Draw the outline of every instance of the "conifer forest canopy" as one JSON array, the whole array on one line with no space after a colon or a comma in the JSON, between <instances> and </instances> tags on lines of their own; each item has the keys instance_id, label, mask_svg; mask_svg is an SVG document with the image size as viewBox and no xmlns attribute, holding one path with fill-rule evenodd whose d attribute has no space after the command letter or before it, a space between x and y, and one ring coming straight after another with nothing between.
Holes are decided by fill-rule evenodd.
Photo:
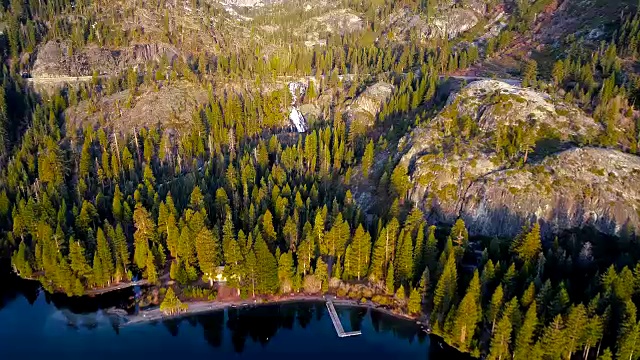
<instances>
[{"instance_id":1,"label":"conifer forest canopy","mask_svg":"<svg viewBox=\"0 0 640 360\"><path fill-rule=\"evenodd\" d=\"M263 301L330 294L418 320L453 348L481 359L640 359L640 156L640 66L640 14L637 1L627 0L81 0L0 0L0 258L24 281L38 281L45 291L72 297L95 295L142 283L153 299L146 303L169 317L186 313L195 302Z\"/></svg>"}]
</instances>

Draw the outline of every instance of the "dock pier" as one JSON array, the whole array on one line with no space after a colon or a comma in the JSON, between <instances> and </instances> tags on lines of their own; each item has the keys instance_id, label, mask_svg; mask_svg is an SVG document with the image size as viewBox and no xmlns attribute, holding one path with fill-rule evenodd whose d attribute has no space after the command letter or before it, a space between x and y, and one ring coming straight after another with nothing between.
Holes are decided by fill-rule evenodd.
<instances>
[{"instance_id":1,"label":"dock pier","mask_svg":"<svg viewBox=\"0 0 640 360\"><path fill-rule=\"evenodd\" d=\"M361 335L361 331L357 331L345 332L340 320L335 309L333 302L330 298L326 298L326 304L331 319L338 336L339 338L354 336Z\"/></svg>"}]
</instances>

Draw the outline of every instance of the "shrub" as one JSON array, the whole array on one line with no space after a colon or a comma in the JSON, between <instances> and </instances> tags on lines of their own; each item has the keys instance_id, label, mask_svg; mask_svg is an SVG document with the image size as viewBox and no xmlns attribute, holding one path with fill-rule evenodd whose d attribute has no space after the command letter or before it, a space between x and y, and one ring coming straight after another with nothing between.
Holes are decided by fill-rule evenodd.
<instances>
[{"instance_id":1,"label":"shrub","mask_svg":"<svg viewBox=\"0 0 640 360\"><path fill-rule=\"evenodd\" d=\"M322 281L319 279L314 275L306 275L303 281L303 287L305 292L310 293L319 293L322 289Z\"/></svg>"}]
</instances>

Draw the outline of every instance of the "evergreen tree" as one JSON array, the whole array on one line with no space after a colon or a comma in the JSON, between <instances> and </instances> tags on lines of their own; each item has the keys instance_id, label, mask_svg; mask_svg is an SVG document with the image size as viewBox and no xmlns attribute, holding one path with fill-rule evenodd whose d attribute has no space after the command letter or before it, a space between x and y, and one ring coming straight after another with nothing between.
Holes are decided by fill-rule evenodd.
<instances>
[{"instance_id":1,"label":"evergreen tree","mask_svg":"<svg viewBox=\"0 0 640 360\"><path fill-rule=\"evenodd\" d=\"M281 254L280 258L278 262L278 278L281 288L281 292L285 293L290 291L292 287L293 283L293 279L295 274L295 267L293 259L292 253L286 252Z\"/></svg>"},{"instance_id":2,"label":"evergreen tree","mask_svg":"<svg viewBox=\"0 0 640 360\"><path fill-rule=\"evenodd\" d=\"M534 86L537 82L537 62L531 59L526 62L523 73L522 87L526 87Z\"/></svg>"},{"instance_id":3,"label":"evergreen tree","mask_svg":"<svg viewBox=\"0 0 640 360\"><path fill-rule=\"evenodd\" d=\"M366 276L369 265L371 246L371 237L360 224L354 235L351 243L348 247L345 259L345 276L347 276L359 280L363 277Z\"/></svg>"},{"instance_id":4,"label":"evergreen tree","mask_svg":"<svg viewBox=\"0 0 640 360\"><path fill-rule=\"evenodd\" d=\"M213 286L214 269L221 264L222 256L220 249L220 245L217 233L212 231L205 227L203 227L201 231L196 235L195 244L198 262L199 267L204 276L210 282L210 286Z\"/></svg>"},{"instance_id":5,"label":"evergreen tree","mask_svg":"<svg viewBox=\"0 0 640 360\"><path fill-rule=\"evenodd\" d=\"M99 262L101 267L101 277L99 281L99 285L109 285L113 276L115 272L115 268L109 244L107 242L106 238L102 229L98 227L97 238L97 245L95 254L99 258Z\"/></svg>"},{"instance_id":6,"label":"evergreen tree","mask_svg":"<svg viewBox=\"0 0 640 360\"><path fill-rule=\"evenodd\" d=\"M374 147L373 140L370 140L366 147L364 155L362 159L362 171L365 178L369 178L369 172L373 164L374 156Z\"/></svg>"},{"instance_id":7,"label":"evergreen tree","mask_svg":"<svg viewBox=\"0 0 640 360\"><path fill-rule=\"evenodd\" d=\"M186 304L182 304L175 294L173 288L169 287L162 302L160 306L160 310L164 313L168 315L172 315L178 313L186 308Z\"/></svg>"},{"instance_id":8,"label":"evergreen tree","mask_svg":"<svg viewBox=\"0 0 640 360\"><path fill-rule=\"evenodd\" d=\"M413 276L412 272L413 268L413 261L412 257L413 253L413 246L411 237L411 233L405 233L400 240L399 252L397 253L395 258L396 280L402 283L407 283L411 281Z\"/></svg>"},{"instance_id":9,"label":"evergreen tree","mask_svg":"<svg viewBox=\"0 0 640 360\"><path fill-rule=\"evenodd\" d=\"M529 359L535 339L536 331L538 325L537 310L537 306L535 301L533 301L527 310L522 324L515 337L515 344L513 356L514 360L525 359Z\"/></svg>"},{"instance_id":10,"label":"evergreen tree","mask_svg":"<svg viewBox=\"0 0 640 360\"><path fill-rule=\"evenodd\" d=\"M134 218L134 225L136 229L134 236L134 261L137 267L143 270L146 266L149 248L149 241L155 240L155 224L148 211L139 203L138 203L135 208L133 216Z\"/></svg>"},{"instance_id":11,"label":"evergreen tree","mask_svg":"<svg viewBox=\"0 0 640 360\"><path fill-rule=\"evenodd\" d=\"M275 258L260 235L256 239L254 246L256 261L256 292L263 294L275 294L279 288L278 275L278 270Z\"/></svg>"},{"instance_id":12,"label":"evergreen tree","mask_svg":"<svg viewBox=\"0 0 640 360\"><path fill-rule=\"evenodd\" d=\"M574 352L583 347L585 336L585 330L587 326L588 318L586 308L581 303L571 308L566 319L565 344L564 352L567 354L567 358L571 358Z\"/></svg>"},{"instance_id":13,"label":"evergreen tree","mask_svg":"<svg viewBox=\"0 0 640 360\"><path fill-rule=\"evenodd\" d=\"M624 305L624 316L620 328L617 341L616 350L616 359L627 359L631 360L640 358L640 324L636 318L636 307L632 301L627 301Z\"/></svg>"},{"instance_id":14,"label":"evergreen tree","mask_svg":"<svg viewBox=\"0 0 640 360\"><path fill-rule=\"evenodd\" d=\"M487 313L486 311L487 316L487 320L490 325L491 333L493 333L495 328L496 322L498 319L499 314L502 307L503 306L504 296L502 285L498 285L493 294L489 306Z\"/></svg>"},{"instance_id":15,"label":"evergreen tree","mask_svg":"<svg viewBox=\"0 0 640 360\"><path fill-rule=\"evenodd\" d=\"M267 242L272 243L275 241L276 237L276 233L273 224L273 217L270 211L268 209L263 216L262 223L262 229L263 235L265 238Z\"/></svg>"},{"instance_id":16,"label":"evergreen tree","mask_svg":"<svg viewBox=\"0 0 640 360\"><path fill-rule=\"evenodd\" d=\"M71 238L69 244L69 253L70 265L72 270L76 275L80 279L89 278L91 275L91 268L88 264L85 255L85 250L79 242Z\"/></svg>"},{"instance_id":17,"label":"evergreen tree","mask_svg":"<svg viewBox=\"0 0 640 360\"><path fill-rule=\"evenodd\" d=\"M563 350L565 347L566 339L563 335L564 329L565 327L563 319L561 315L557 315L549 325L544 330L541 338L542 348L545 357L552 359L559 359L563 358Z\"/></svg>"},{"instance_id":18,"label":"evergreen tree","mask_svg":"<svg viewBox=\"0 0 640 360\"><path fill-rule=\"evenodd\" d=\"M403 302L404 302L405 298L406 298L405 289L403 285L400 285L395 295L395 298L400 301Z\"/></svg>"},{"instance_id":19,"label":"evergreen tree","mask_svg":"<svg viewBox=\"0 0 640 360\"><path fill-rule=\"evenodd\" d=\"M409 299L408 306L408 312L415 315L420 314L422 309L421 298L420 292L415 288L412 288Z\"/></svg>"},{"instance_id":20,"label":"evergreen tree","mask_svg":"<svg viewBox=\"0 0 640 360\"><path fill-rule=\"evenodd\" d=\"M328 265L323 261L321 257L319 257L316 263L316 266L315 275L322 283L322 291L324 292L328 291L328 282L329 278L328 273Z\"/></svg>"},{"instance_id":21,"label":"evergreen tree","mask_svg":"<svg viewBox=\"0 0 640 360\"><path fill-rule=\"evenodd\" d=\"M481 319L481 307L479 302L480 298L480 283L478 270L476 270L471 281L468 286L467 291L456 311L452 331L452 336L453 344L459 348L462 352L468 352L471 348L472 341L476 331L477 324Z\"/></svg>"},{"instance_id":22,"label":"evergreen tree","mask_svg":"<svg viewBox=\"0 0 640 360\"><path fill-rule=\"evenodd\" d=\"M156 284L158 280L158 276L156 267L155 262L155 258L152 251L150 250L149 249L148 253L145 272L146 272L146 277L148 281L152 284Z\"/></svg>"},{"instance_id":23,"label":"evergreen tree","mask_svg":"<svg viewBox=\"0 0 640 360\"><path fill-rule=\"evenodd\" d=\"M512 316L517 307L517 299L513 298L510 302L506 304L501 316L497 323L490 342L490 350L487 359L496 360L506 359L511 357L510 349L512 330Z\"/></svg>"},{"instance_id":24,"label":"evergreen tree","mask_svg":"<svg viewBox=\"0 0 640 360\"><path fill-rule=\"evenodd\" d=\"M516 255L527 267L532 265L535 260L537 260L542 248L540 233L540 225L536 222L533 226L530 232L525 233L517 238L512 245L512 250Z\"/></svg>"},{"instance_id":25,"label":"evergreen tree","mask_svg":"<svg viewBox=\"0 0 640 360\"><path fill-rule=\"evenodd\" d=\"M386 287L386 293L389 295L393 295L395 291L395 286L394 271L393 264L390 264L388 269L387 274L385 281Z\"/></svg>"},{"instance_id":26,"label":"evergreen tree","mask_svg":"<svg viewBox=\"0 0 640 360\"><path fill-rule=\"evenodd\" d=\"M420 281L420 277L423 273L425 269L425 254L424 231L424 223L421 223L419 226L416 237L416 241L415 246L413 252L413 271L414 277L413 282L416 283Z\"/></svg>"},{"instance_id":27,"label":"evergreen tree","mask_svg":"<svg viewBox=\"0 0 640 360\"><path fill-rule=\"evenodd\" d=\"M429 228L427 241L425 249L425 263L427 267L431 273L435 272L437 265L438 253L437 240L435 236L435 232L436 228L435 226L430 226Z\"/></svg>"},{"instance_id":28,"label":"evergreen tree","mask_svg":"<svg viewBox=\"0 0 640 360\"><path fill-rule=\"evenodd\" d=\"M451 306L454 302L455 295L457 290L457 269L455 255L456 254L450 253L447 260L442 274L438 280L435 290L433 301L432 323L438 326L442 324L444 317L448 312Z\"/></svg>"}]
</instances>

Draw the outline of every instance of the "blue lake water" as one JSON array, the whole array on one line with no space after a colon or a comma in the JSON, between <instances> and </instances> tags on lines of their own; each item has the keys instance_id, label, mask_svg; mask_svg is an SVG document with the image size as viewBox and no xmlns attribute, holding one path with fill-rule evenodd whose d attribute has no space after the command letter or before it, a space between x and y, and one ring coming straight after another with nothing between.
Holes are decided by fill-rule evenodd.
<instances>
[{"instance_id":1,"label":"blue lake water","mask_svg":"<svg viewBox=\"0 0 640 360\"><path fill-rule=\"evenodd\" d=\"M273 358L334 359L360 359L362 355L370 359L452 359L461 357L434 338L426 335L415 323L363 308L336 308L346 330L361 330L363 335L341 339L337 336L324 302L307 302L239 308L170 320L126 326L117 325L100 309L129 304L132 292L97 297L68 299L64 295L48 295L32 282L27 284L15 281L3 282L0 297L0 359L111 359L134 359L159 358L182 359L192 358L209 359L269 359Z\"/></svg>"}]
</instances>

